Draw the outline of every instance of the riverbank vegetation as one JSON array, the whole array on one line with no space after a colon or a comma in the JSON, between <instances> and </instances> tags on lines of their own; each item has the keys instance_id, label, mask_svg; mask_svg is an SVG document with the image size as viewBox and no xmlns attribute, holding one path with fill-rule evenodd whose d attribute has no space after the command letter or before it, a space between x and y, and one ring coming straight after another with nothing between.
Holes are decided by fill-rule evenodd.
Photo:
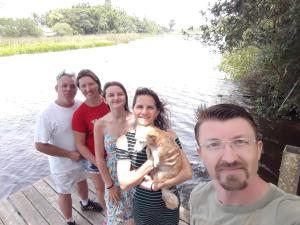
<instances>
[{"instance_id":1,"label":"riverbank vegetation","mask_svg":"<svg viewBox=\"0 0 300 225\"><path fill-rule=\"evenodd\" d=\"M84 48L90 48L108 46L117 44L122 43L127 43L130 41L142 38L149 36L149 34L133 33L129 33L125 34L116 34L94 35L83 35L56 37L48 37L34 38L30 37L24 38L4 38L0 39L0 56L5 56L17 54L27 54L47 52L61 51Z\"/></svg>"},{"instance_id":2,"label":"riverbank vegetation","mask_svg":"<svg viewBox=\"0 0 300 225\"><path fill-rule=\"evenodd\" d=\"M209 8L210 16L208 23L200 27L198 36L205 44L216 47L223 54L223 59L219 69L230 74L234 80L240 82L242 86L248 89L256 102L256 108L259 113L270 118L280 118L300 121L300 1L295 0L261 1L239 0L218 1Z\"/></svg>"},{"instance_id":3,"label":"riverbank vegetation","mask_svg":"<svg viewBox=\"0 0 300 225\"><path fill-rule=\"evenodd\" d=\"M92 6L87 3L81 3L68 8L58 9L49 11L43 15L38 15L33 12L33 18L24 18L20 19L6 18L0 18L0 56L4 56L16 54L56 51L104 46L128 42L128 41L154 34L160 34L169 31L169 28L164 27L152 21L145 18L141 19L137 17L126 14L124 11L114 8L109 4Z\"/></svg>"}]
</instances>

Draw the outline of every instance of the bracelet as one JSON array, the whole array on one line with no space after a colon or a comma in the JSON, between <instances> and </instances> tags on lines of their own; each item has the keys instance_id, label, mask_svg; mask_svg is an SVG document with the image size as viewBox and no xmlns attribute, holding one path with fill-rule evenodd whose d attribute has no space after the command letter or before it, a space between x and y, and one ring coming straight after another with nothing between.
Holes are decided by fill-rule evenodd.
<instances>
[{"instance_id":1,"label":"bracelet","mask_svg":"<svg viewBox=\"0 0 300 225\"><path fill-rule=\"evenodd\" d=\"M114 186L114 182L112 182L111 186L107 187L106 188L106 189L110 189Z\"/></svg>"}]
</instances>

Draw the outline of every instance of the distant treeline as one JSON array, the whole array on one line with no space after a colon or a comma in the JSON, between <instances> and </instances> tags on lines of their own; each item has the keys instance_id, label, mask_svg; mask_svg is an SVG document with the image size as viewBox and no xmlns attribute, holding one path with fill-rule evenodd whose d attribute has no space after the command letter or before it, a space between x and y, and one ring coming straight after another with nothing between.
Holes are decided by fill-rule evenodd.
<instances>
[{"instance_id":1,"label":"distant treeline","mask_svg":"<svg viewBox=\"0 0 300 225\"><path fill-rule=\"evenodd\" d=\"M0 18L0 36L5 37L39 37L45 35L55 35L59 36L72 35L102 34L111 33L150 33L155 34L168 31L169 29L145 18L141 20L137 17L129 15L124 11L114 8L109 5L101 5L91 6L87 3L80 3L82 4L75 5L70 8L67 8L52 10L40 16L34 13L32 18L15 19L11 18Z\"/></svg>"}]
</instances>

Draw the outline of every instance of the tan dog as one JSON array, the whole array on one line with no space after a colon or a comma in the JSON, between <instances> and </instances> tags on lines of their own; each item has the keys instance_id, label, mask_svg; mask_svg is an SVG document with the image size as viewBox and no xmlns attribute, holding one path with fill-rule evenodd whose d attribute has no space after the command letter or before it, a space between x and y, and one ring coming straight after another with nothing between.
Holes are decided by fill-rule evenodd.
<instances>
[{"instance_id":1,"label":"tan dog","mask_svg":"<svg viewBox=\"0 0 300 225\"><path fill-rule=\"evenodd\" d=\"M164 160L167 156L168 152L175 149L180 153L179 146L171 136L166 132L157 128L151 127L147 133L146 137L147 153L147 158L153 158L155 170L150 174L154 182L161 181L175 177L180 171L182 167L182 162L181 155L177 159L176 163L172 166L164 165L160 165L160 161ZM176 209L179 205L178 199L174 193L164 187L162 190L162 197L165 202L167 208L172 209Z\"/></svg>"}]
</instances>

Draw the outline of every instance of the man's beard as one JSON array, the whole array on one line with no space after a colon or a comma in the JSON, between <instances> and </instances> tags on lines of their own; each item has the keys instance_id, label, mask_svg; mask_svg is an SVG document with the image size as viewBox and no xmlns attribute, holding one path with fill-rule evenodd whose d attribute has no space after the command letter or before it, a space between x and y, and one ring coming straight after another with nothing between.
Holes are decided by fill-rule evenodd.
<instances>
[{"instance_id":1,"label":"man's beard","mask_svg":"<svg viewBox=\"0 0 300 225\"><path fill-rule=\"evenodd\" d=\"M234 161L233 163L221 162L216 166L216 171L217 179L219 183L225 190L230 191L237 191L245 189L248 185L249 173L246 167L246 164L242 162ZM237 168L243 170L245 173L245 177L244 179L239 177L239 175L231 174L233 175L228 175L225 177L221 175L222 170L226 169L230 169L232 168Z\"/></svg>"}]
</instances>

